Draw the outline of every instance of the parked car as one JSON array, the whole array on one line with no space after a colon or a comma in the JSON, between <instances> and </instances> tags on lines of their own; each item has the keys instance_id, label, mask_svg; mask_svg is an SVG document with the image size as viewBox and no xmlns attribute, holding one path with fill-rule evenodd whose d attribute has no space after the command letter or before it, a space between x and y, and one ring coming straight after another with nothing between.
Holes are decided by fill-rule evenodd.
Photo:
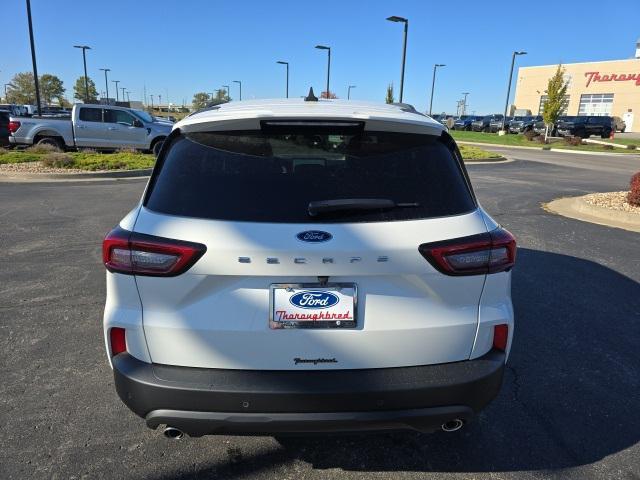
<instances>
[{"instance_id":1,"label":"parked car","mask_svg":"<svg viewBox=\"0 0 640 480\"><path fill-rule=\"evenodd\" d=\"M0 111L8 112L9 114L13 116L17 116L22 115L26 113L26 109L23 106L14 104L0 104Z\"/></svg>"},{"instance_id":2,"label":"parked car","mask_svg":"<svg viewBox=\"0 0 640 480\"><path fill-rule=\"evenodd\" d=\"M473 121L483 118L479 116L469 115L462 115L456 120L455 120L453 128L455 130L467 130L467 131L471 130L471 125Z\"/></svg>"},{"instance_id":3,"label":"parked car","mask_svg":"<svg viewBox=\"0 0 640 480\"><path fill-rule=\"evenodd\" d=\"M499 117L497 117L491 120L489 124L489 132L496 133L504 128L507 133L509 132L509 127L510 123L513 119L513 117L506 117L506 118L503 124L502 115Z\"/></svg>"},{"instance_id":4,"label":"parked car","mask_svg":"<svg viewBox=\"0 0 640 480\"><path fill-rule=\"evenodd\" d=\"M38 117L11 117L9 142L14 145L49 144L62 149L81 147L101 149L114 149L126 147L144 150L150 150L157 156L164 140L171 130L172 124L165 122L157 122L147 112L122 107L98 105L78 104L73 106L71 119Z\"/></svg>"},{"instance_id":5,"label":"parked car","mask_svg":"<svg viewBox=\"0 0 640 480\"><path fill-rule=\"evenodd\" d=\"M502 122L504 116L501 114L495 114L491 115L487 115L479 118L471 123L471 129L476 132L490 132L490 125L492 121L498 121Z\"/></svg>"},{"instance_id":6,"label":"parked car","mask_svg":"<svg viewBox=\"0 0 640 480\"><path fill-rule=\"evenodd\" d=\"M516 251L515 238L488 215L476 200L457 145L441 124L405 106L334 101L320 103L310 95L305 101L237 101L200 111L178 122L167 139L141 201L103 241L103 260L107 270L104 336L118 396L153 429L164 424L166 436L242 433L261 434L401 429L454 431L468 421L498 394L513 333L513 310L510 295L510 279Z\"/></svg>"},{"instance_id":7,"label":"parked car","mask_svg":"<svg viewBox=\"0 0 640 480\"><path fill-rule=\"evenodd\" d=\"M536 122L542 121L542 116L525 116L523 117L516 117L509 125L509 129L510 133L524 133L528 131L533 130Z\"/></svg>"},{"instance_id":8,"label":"parked car","mask_svg":"<svg viewBox=\"0 0 640 480\"><path fill-rule=\"evenodd\" d=\"M626 128L626 124L623 119L617 116L613 116L612 119L613 124L616 132L625 132Z\"/></svg>"},{"instance_id":9,"label":"parked car","mask_svg":"<svg viewBox=\"0 0 640 480\"><path fill-rule=\"evenodd\" d=\"M4 147L9 146L9 128L10 116L9 112L0 110L0 147Z\"/></svg>"},{"instance_id":10,"label":"parked car","mask_svg":"<svg viewBox=\"0 0 640 480\"><path fill-rule=\"evenodd\" d=\"M537 120L533 125L533 130L536 134L540 135L544 135L546 131L546 125L543 120ZM555 133L555 128L550 134L554 135Z\"/></svg>"},{"instance_id":11,"label":"parked car","mask_svg":"<svg viewBox=\"0 0 640 480\"><path fill-rule=\"evenodd\" d=\"M609 138L613 128L613 119L609 116L577 116L575 117L565 117L557 123L557 131L559 136L577 136L583 138L587 138L593 135L597 135L603 138Z\"/></svg>"}]
</instances>

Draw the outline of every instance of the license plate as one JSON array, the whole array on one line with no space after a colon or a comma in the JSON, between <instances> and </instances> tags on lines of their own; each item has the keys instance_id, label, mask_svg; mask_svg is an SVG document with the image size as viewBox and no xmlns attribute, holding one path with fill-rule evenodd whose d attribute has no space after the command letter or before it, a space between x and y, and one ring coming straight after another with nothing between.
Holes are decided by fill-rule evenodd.
<instances>
[{"instance_id":1,"label":"license plate","mask_svg":"<svg viewBox=\"0 0 640 480\"><path fill-rule=\"evenodd\" d=\"M274 329L291 328L354 328L356 324L357 288L355 284L336 283L327 285L309 284L272 284L270 291L270 328Z\"/></svg>"}]
</instances>

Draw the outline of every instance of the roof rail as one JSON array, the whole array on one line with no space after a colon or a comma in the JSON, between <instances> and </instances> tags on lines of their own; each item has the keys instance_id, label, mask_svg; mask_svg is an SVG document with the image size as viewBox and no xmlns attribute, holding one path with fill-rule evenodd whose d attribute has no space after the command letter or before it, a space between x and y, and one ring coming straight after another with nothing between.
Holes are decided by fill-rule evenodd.
<instances>
[{"instance_id":1,"label":"roof rail","mask_svg":"<svg viewBox=\"0 0 640 480\"><path fill-rule=\"evenodd\" d=\"M397 107L402 111L404 112L417 114L423 116L427 116L417 111L413 105L406 103L394 102L391 104Z\"/></svg>"}]
</instances>

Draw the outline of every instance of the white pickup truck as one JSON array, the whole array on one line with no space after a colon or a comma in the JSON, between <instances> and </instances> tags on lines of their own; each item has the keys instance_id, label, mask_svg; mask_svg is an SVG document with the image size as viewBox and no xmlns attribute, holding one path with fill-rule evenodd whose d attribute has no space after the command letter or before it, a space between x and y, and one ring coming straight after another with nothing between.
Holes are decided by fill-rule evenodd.
<instances>
[{"instance_id":1,"label":"white pickup truck","mask_svg":"<svg viewBox=\"0 0 640 480\"><path fill-rule=\"evenodd\" d=\"M157 155L165 139L172 129L172 123L158 120L144 111L121 107L101 105L77 104L73 107L71 119L61 119L37 117L10 117L9 130L9 141L11 145L51 144L63 149L86 148L105 149L132 148L151 151Z\"/></svg>"}]
</instances>

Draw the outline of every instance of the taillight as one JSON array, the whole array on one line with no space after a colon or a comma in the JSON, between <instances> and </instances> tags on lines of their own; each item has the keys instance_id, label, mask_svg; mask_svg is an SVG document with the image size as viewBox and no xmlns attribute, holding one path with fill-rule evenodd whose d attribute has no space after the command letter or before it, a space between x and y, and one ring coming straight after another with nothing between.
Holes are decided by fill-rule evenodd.
<instances>
[{"instance_id":1,"label":"taillight","mask_svg":"<svg viewBox=\"0 0 640 480\"><path fill-rule=\"evenodd\" d=\"M18 121L10 121L8 127L10 135L11 134L15 133L20 127L21 125L22 124Z\"/></svg>"},{"instance_id":2,"label":"taillight","mask_svg":"<svg viewBox=\"0 0 640 480\"><path fill-rule=\"evenodd\" d=\"M439 271L448 275L472 275L502 272L510 269L515 265L516 247L516 241L514 236L505 229L499 228L489 232L471 236L420 245L419 252Z\"/></svg>"},{"instance_id":3,"label":"taillight","mask_svg":"<svg viewBox=\"0 0 640 480\"><path fill-rule=\"evenodd\" d=\"M495 325L494 327L493 348L503 351L506 351L508 339L508 325L506 324Z\"/></svg>"},{"instance_id":4,"label":"taillight","mask_svg":"<svg viewBox=\"0 0 640 480\"><path fill-rule=\"evenodd\" d=\"M103 261L106 268L111 272L135 275L158 276L175 276L185 272L206 252L206 246L202 244L131 232L118 227L105 236L103 243Z\"/></svg>"},{"instance_id":5,"label":"taillight","mask_svg":"<svg viewBox=\"0 0 640 480\"><path fill-rule=\"evenodd\" d=\"M125 329L117 327L110 328L110 335L111 353L113 357L118 354L126 351L126 333Z\"/></svg>"}]
</instances>

